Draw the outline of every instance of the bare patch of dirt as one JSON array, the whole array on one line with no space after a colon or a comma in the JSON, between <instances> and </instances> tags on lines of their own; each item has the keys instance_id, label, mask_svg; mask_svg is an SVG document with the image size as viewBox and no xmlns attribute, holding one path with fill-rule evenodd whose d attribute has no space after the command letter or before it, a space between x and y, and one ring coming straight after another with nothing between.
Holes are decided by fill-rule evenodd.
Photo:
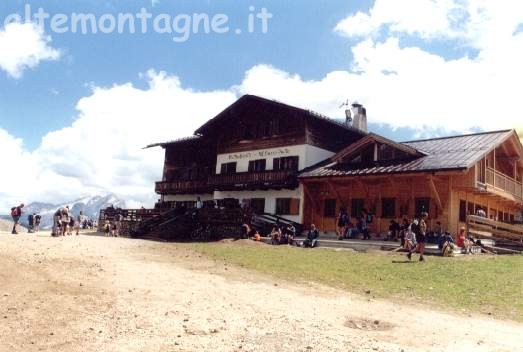
<instances>
[{"instance_id":1,"label":"bare patch of dirt","mask_svg":"<svg viewBox=\"0 0 523 352\"><path fill-rule=\"evenodd\" d=\"M52 238L48 234L12 236L0 233L0 351L20 352L47 351L59 352L184 351L386 351L523 351L521 336L523 324L480 317L467 317L434 311L426 307L399 305L318 285L300 285L278 280L203 257L188 246L126 239L91 236Z\"/></svg>"}]
</instances>

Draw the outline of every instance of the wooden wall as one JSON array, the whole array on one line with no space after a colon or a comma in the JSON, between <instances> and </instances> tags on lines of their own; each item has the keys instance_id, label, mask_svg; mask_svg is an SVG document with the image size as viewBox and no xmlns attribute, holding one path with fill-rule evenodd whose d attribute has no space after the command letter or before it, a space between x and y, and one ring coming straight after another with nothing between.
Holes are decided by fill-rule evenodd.
<instances>
[{"instance_id":1,"label":"wooden wall","mask_svg":"<svg viewBox=\"0 0 523 352\"><path fill-rule=\"evenodd\" d=\"M400 223L404 217L411 219L415 216L416 198L430 198L429 227L433 227L437 220L441 222L443 229L455 234L463 224L459 221L460 209L460 199L476 204L516 215L519 209L516 204L484 194L475 194L473 187L475 183L475 170L471 169L468 173L443 174L437 175L392 176L349 178L305 180L304 224L307 229L313 222L321 231L332 232L336 231L336 217L324 217L325 199L336 199L336 216L342 206L348 208L350 215L352 198L364 199L364 207L375 212L374 223L369 227L373 233L387 233L391 218L382 218L382 198L396 198L396 211L394 219ZM356 222L356 218L351 218L351 222Z\"/></svg>"}]
</instances>

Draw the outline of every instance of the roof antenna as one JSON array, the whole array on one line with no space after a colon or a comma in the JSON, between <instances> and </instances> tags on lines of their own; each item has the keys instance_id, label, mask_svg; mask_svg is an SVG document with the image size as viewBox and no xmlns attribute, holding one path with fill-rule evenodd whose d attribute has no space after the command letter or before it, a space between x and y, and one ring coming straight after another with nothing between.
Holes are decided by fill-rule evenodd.
<instances>
[{"instance_id":1,"label":"roof antenna","mask_svg":"<svg viewBox=\"0 0 523 352\"><path fill-rule=\"evenodd\" d=\"M345 107L345 112L346 120L345 124L349 127L352 126L353 119L352 114L352 112L350 108L350 104L348 99L338 107L341 108Z\"/></svg>"}]
</instances>

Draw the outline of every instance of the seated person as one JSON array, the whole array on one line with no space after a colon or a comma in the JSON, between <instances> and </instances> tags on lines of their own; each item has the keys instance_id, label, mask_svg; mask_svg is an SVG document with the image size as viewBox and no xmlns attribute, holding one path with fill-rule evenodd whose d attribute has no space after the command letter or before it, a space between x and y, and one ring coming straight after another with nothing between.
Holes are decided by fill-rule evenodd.
<instances>
[{"instance_id":1,"label":"seated person","mask_svg":"<svg viewBox=\"0 0 523 352\"><path fill-rule=\"evenodd\" d=\"M282 231L281 235L280 236L278 244L281 245L289 244L289 234L286 232Z\"/></svg>"},{"instance_id":2,"label":"seated person","mask_svg":"<svg viewBox=\"0 0 523 352\"><path fill-rule=\"evenodd\" d=\"M307 234L307 236L302 245L305 248L313 248L316 246L318 238L319 238L319 232L316 228L314 224L311 224L311 227Z\"/></svg>"},{"instance_id":3,"label":"seated person","mask_svg":"<svg viewBox=\"0 0 523 352\"><path fill-rule=\"evenodd\" d=\"M359 234L360 233L357 228L353 223L349 221L347 225L345 234L344 238L349 239Z\"/></svg>"},{"instance_id":4,"label":"seated person","mask_svg":"<svg viewBox=\"0 0 523 352\"><path fill-rule=\"evenodd\" d=\"M394 220L390 220L389 230L386 238L384 239L386 240L390 240L397 241L398 237L399 237L400 227L399 223L398 223Z\"/></svg>"},{"instance_id":5,"label":"seated person","mask_svg":"<svg viewBox=\"0 0 523 352\"><path fill-rule=\"evenodd\" d=\"M276 223L271 232L269 236L270 236L271 240L271 244L275 245L280 244L280 243L282 236L282 231L280 226L279 223Z\"/></svg>"},{"instance_id":6,"label":"seated person","mask_svg":"<svg viewBox=\"0 0 523 352\"><path fill-rule=\"evenodd\" d=\"M282 231L286 239L286 243L285 244L293 245L296 233L296 230L294 226L293 225L289 225Z\"/></svg>"},{"instance_id":7,"label":"seated person","mask_svg":"<svg viewBox=\"0 0 523 352\"><path fill-rule=\"evenodd\" d=\"M440 236L439 238L438 247L440 250L442 254L442 256L453 256L454 249L455 245L454 239L450 233L446 232L446 233Z\"/></svg>"},{"instance_id":8,"label":"seated person","mask_svg":"<svg viewBox=\"0 0 523 352\"><path fill-rule=\"evenodd\" d=\"M257 230L253 228L249 225L247 224L245 224L243 225L245 233L248 239L259 242L261 241L261 236L258 230Z\"/></svg>"},{"instance_id":9,"label":"seated person","mask_svg":"<svg viewBox=\"0 0 523 352\"><path fill-rule=\"evenodd\" d=\"M469 253L471 248L474 243L474 242L466 238L466 231L464 227L462 227L458 235L457 242L457 247L461 248L467 253Z\"/></svg>"}]
</instances>

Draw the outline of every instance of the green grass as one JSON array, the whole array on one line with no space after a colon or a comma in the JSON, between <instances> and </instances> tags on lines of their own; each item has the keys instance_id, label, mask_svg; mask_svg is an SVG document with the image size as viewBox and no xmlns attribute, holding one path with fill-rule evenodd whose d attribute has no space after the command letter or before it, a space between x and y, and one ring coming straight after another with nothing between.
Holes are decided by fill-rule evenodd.
<instances>
[{"instance_id":1,"label":"green grass","mask_svg":"<svg viewBox=\"0 0 523 352\"><path fill-rule=\"evenodd\" d=\"M370 296L388 299L399 302L429 303L435 307L456 309L469 313L476 312L488 314L500 318L523 321L523 256L469 256L449 258L437 257L428 257L425 263L412 262L408 264L404 255L383 252L359 253L321 249L312 250L282 246L278 247L253 245L243 242L231 243L195 244L190 246L196 250L213 259L250 269L279 278L300 282L311 282L324 284L364 295L370 290Z\"/></svg>"}]
</instances>

